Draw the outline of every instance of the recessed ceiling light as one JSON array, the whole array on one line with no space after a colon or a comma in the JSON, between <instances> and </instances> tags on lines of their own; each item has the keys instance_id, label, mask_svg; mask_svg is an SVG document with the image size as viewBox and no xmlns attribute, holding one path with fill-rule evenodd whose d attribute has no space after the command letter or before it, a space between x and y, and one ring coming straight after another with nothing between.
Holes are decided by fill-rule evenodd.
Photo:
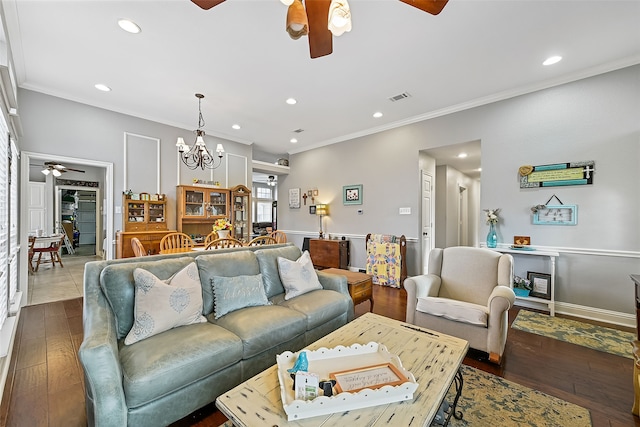
<instances>
[{"instance_id":1,"label":"recessed ceiling light","mask_svg":"<svg viewBox=\"0 0 640 427\"><path fill-rule=\"evenodd\" d=\"M111 91L111 88L103 84L96 84L95 87L97 89L104 92L108 92Z\"/></svg>"},{"instance_id":2,"label":"recessed ceiling light","mask_svg":"<svg viewBox=\"0 0 640 427\"><path fill-rule=\"evenodd\" d=\"M383 116L383 113L381 112L375 112L373 115L374 118L379 118Z\"/></svg>"},{"instance_id":3,"label":"recessed ceiling light","mask_svg":"<svg viewBox=\"0 0 640 427\"><path fill-rule=\"evenodd\" d=\"M563 57L559 56L551 56L544 61L543 64L544 65L546 66L555 64L561 61Z\"/></svg>"},{"instance_id":4,"label":"recessed ceiling light","mask_svg":"<svg viewBox=\"0 0 640 427\"><path fill-rule=\"evenodd\" d=\"M241 129L241 126L238 124L233 124L232 127L233 129L237 130Z\"/></svg>"},{"instance_id":5,"label":"recessed ceiling light","mask_svg":"<svg viewBox=\"0 0 640 427\"><path fill-rule=\"evenodd\" d=\"M296 143L299 141L295 138L291 138L290 141L292 143Z\"/></svg>"},{"instance_id":6,"label":"recessed ceiling light","mask_svg":"<svg viewBox=\"0 0 640 427\"><path fill-rule=\"evenodd\" d=\"M286 101L287 104L291 105L295 105L297 102L297 100L293 98L288 98Z\"/></svg>"},{"instance_id":7,"label":"recessed ceiling light","mask_svg":"<svg viewBox=\"0 0 640 427\"><path fill-rule=\"evenodd\" d=\"M468 156L467 153L461 153L456 157L461 158L466 158Z\"/></svg>"},{"instance_id":8,"label":"recessed ceiling light","mask_svg":"<svg viewBox=\"0 0 640 427\"><path fill-rule=\"evenodd\" d=\"M141 28L136 24L134 22L127 19L122 19L118 20L118 25L124 30L128 32L133 34L137 34L141 32Z\"/></svg>"}]
</instances>

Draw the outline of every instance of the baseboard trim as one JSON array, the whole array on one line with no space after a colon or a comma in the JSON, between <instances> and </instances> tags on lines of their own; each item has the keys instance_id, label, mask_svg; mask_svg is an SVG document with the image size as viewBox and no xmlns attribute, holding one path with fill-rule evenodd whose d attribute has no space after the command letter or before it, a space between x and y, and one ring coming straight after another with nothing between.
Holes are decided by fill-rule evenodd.
<instances>
[{"instance_id":1,"label":"baseboard trim","mask_svg":"<svg viewBox=\"0 0 640 427\"><path fill-rule=\"evenodd\" d=\"M636 328L636 319L635 315L592 307L582 306L569 303L556 301L555 306L556 312L574 317L587 319L631 328Z\"/></svg>"}]
</instances>

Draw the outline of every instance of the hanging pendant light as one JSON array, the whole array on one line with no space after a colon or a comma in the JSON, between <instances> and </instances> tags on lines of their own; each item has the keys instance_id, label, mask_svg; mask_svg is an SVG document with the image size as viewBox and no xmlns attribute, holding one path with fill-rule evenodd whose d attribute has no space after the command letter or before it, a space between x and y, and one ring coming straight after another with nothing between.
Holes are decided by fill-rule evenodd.
<instances>
[{"instance_id":1,"label":"hanging pendant light","mask_svg":"<svg viewBox=\"0 0 640 427\"><path fill-rule=\"evenodd\" d=\"M347 0L332 0L329 8L328 23L328 28L334 36L340 36L345 32L349 32L352 28L350 8Z\"/></svg>"},{"instance_id":2,"label":"hanging pendant light","mask_svg":"<svg viewBox=\"0 0 640 427\"><path fill-rule=\"evenodd\" d=\"M290 5L287 13L286 30L292 39L297 40L302 36L308 34L308 21L306 11L301 1L302 0L294 0Z\"/></svg>"},{"instance_id":3,"label":"hanging pendant light","mask_svg":"<svg viewBox=\"0 0 640 427\"><path fill-rule=\"evenodd\" d=\"M204 141L205 132L201 129L205 124L201 110L201 101L205 96L201 94L194 94L198 99L198 107L199 111L198 128L194 133L196 134L196 140L193 146L189 147L181 136L177 140L176 147L178 147L179 156L183 163L190 169L195 169L199 167L204 170L205 168L214 169L220 166L224 151L222 144L217 144L216 151L218 159L218 165L212 153L208 150Z\"/></svg>"}]
</instances>

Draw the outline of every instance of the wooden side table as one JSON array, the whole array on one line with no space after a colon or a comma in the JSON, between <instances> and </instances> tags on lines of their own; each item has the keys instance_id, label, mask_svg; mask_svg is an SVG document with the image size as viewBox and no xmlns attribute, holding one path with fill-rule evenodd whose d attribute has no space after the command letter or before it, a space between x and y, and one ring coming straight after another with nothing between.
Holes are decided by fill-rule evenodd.
<instances>
[{"instance_id":1,"label":"wooden side table","mask_svg":"<svg viewBox=\"0 0 640 427\"><path fill-rule=\"evenodd\" d=\"M372 276L364 273L350 271L348 270L333 268L323 269L322 272L332 274L346 276L350 295L353 301L354 306L367 300L370 300L370 312L373 312L373 303L374 305L373 295Z\"/></svg>"}]
</instances>

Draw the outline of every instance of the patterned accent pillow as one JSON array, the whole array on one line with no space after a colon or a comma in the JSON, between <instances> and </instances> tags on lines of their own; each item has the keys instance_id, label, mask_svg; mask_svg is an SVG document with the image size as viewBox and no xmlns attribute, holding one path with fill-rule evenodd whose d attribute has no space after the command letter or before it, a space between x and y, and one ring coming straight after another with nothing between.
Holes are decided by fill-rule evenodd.
<instances>
[{"instance_id":1,"label":"patterned accent pillow","mask_svg":"<svg viewBox=\"0 0 640 427\"><path fill-rule=\"evenodd\" d=\"M294 261L281 257L277 259L280 278L285 289L285 301L295 297L314 290L323 289L319 281L313 265L308 251L304 251L301 257Z\"/></svg>"},{"instance_id":2,"label":"patterned accent pillow","mask_svg":"<svg viewBox=\"0 0 640 427\"><path fill-rule=\"evenodd\" d=\"M147 270L136 268L133 273L135 284L135 292L134 325L125 338L124 345L129 345L176 327L190 324L206 322L206 318L202 317L202 290L196 263L192 262L165 281L161 280Z\"/></svg>"},{"instance_id":3,"label":"patterned accent pillow","mask_svg":"<svg viewBox=\"0 0 640 427\"><path fill-rule=\"evenodd\" d=\"M256 275L244 275L229 277L217 276L213 276L211 281L214 299L214 314L216 320L228 313L247 307L256 306L271 305L267 298L262 279L262 274Z\"/></svg>"}]
</instances>

